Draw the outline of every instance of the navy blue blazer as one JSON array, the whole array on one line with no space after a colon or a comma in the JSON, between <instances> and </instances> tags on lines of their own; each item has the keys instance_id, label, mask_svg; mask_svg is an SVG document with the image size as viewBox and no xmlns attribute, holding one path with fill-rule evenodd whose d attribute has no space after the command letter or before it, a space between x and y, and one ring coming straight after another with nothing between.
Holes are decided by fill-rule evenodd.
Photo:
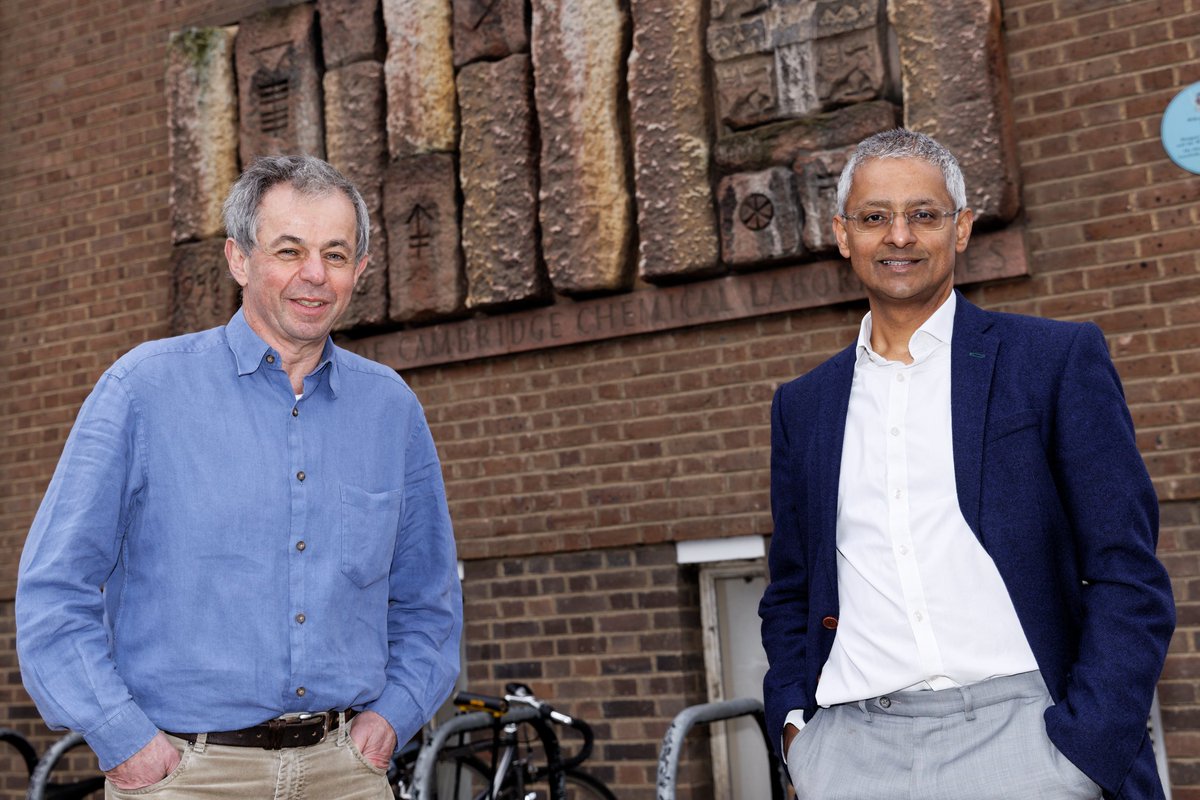
<instances>
[{"instance_id":1,"label":"navy blue blazer","mask_svg":"<svg viewBox=\"0 0 1200 800\"><path fill-rule=\"evenodd\" d=\"M1158 502L1134 438L1132 421L1101 331L1097 326L983 311L958 295L951 350L951 417L955 479L960 507L968 524L996 564L1055 704L1045 714L1047 733L1061 752L1102 787L1105 797L1138 800L1163 797L1146 724L1174 624L1174 606L1168 574L1157 558ZM837 497L842 445L856 352L853 345L810 372L778 388L772 406L771 492L774 529L769 555L771 581L760 604L763 642L770 664L763 688L769 729L776 748L789 711L803 708L807 720L816 710L815 687L836 633L839 610L835 550Z\"/></svg>"}]
</instances>

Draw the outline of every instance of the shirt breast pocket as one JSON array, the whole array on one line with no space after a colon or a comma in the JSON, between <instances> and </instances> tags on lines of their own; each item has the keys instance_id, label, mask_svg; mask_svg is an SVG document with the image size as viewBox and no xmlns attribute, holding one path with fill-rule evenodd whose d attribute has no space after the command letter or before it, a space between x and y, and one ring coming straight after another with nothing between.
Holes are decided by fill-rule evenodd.
<instances>
[{"instance_id":1,"label":"shirt breast pocket","mask_svg":"<svg viewBox=\"0 0 1200 800\"><path fill-rule=\"evenodd\" d=\"M390 571L404 500L403 491L369 492L354 486L342 485L341 490L341 568L344 575L360 587L365 588L387 576Z\"/></svg>"}]
</instances>

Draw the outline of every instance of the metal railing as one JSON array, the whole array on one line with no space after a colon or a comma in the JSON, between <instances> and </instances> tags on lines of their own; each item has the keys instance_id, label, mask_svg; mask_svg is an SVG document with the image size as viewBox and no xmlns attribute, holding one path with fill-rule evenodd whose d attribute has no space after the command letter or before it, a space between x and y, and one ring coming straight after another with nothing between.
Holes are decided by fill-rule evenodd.
<instances>
[{"instance_id":1,"label":"metal railing","mask_svg":"<svg viewBox=\"0 0 1200 800\"><path fill-rule=\"evenodd\" d=\"M423 800L434 796L434 783L436 779L438 756L452 735L480 729L491 728L497 724L497 719L489 712L475 712L456 716L439 726L430 740L422 746L414 768L414 789L413 800ZM524 722L538 718L540 712L530 707L518 707L509 711L499 718L499 724Z\"/></svg>"},{"instance_id":2,"label":"metal railing","mask_svg":"<svg viewBox=\"0 0 1200 800\"><path fill-rule=\"evenodd\" d=\"M787 779L781 763L775 754L767 733L765 715L762 703L749 697L690 706L675 717L663 738L658 767L656 791L656 800L675 800L677 779L684 741L691 728L698 724L726 720L742 716L752 716L757 723L765 744L772 778L771 782L772 800L785 800Z\"/></svg>"},{"instance_id":3,"label":"metal railing","mask_svg":"<svg viewBox=\"0 0 1200 800\"><path fill-rule=\"evenodd\" d=\"M39 760L33 747L23 735L12 729L0 728L0 740L15 748L24 762L30 776L25 800L78 800L103 789L104 781L103 774L67 783L55 783L50 780L50 773L69 750L84 744L82 735L72 732L57 740Z\"/></svg>"}]
</instances>

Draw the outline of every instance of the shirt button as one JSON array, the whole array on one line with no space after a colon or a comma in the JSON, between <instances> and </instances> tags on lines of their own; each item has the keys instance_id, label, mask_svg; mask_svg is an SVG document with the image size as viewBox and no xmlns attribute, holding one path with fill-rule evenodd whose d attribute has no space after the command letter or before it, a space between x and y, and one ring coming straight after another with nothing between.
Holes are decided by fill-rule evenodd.
<instances>
[{"instance_id":1,"label":"shirt button","mask_svg":"<svg viewBox=\"0 0 1200 800\"><path fill-rule=\"evenodd\" d=\"M296 475L297 479L302 482L306 479L306 475L304 471L299 471Z\"/></svg>"},{"instance_id":2,"label":"shirt button","mask_svg":"<svg viewBox=\"0 0 1200 800\"><path fill-rule=\"evenodd\" d=\"M298 415L298 408L294 407L293 407L291 411L291 413L293 417L297 417Z\"/></svg>"},{"instance_id":3,"label":"shirt button","mask_svg":"<svg viewBox=\"0 0 1200 800\"><path fill-rule=\"evenodd\" d=\"M893 437L898 436L899 436L901 430L897 427L892 427L889 432Z\"/></svg>"},{"instance_id":4,"label":"shirt button","mask_svg":"<svg viewBox=\"0 0 1200 800\"><path fill-rule=\"evenodd\" d=\"M902 383L905 381L905 377L903 373L899 373L898 375L897 373L897 382Z\"/></svg>"},{"instance_id":5,"label":"shirt button","mask_svg":"<svg viewBox=\"0 0 1200 800\"><path fill-rule=\"evenodd\" d=\"M919 611L915 611L913 615L915 620L918 622L922 622L924 618L922 612L918 610Z\"/></svg>"},{"instance_id":6,"label":"shirt button","mask_svg":"<svg viewBox=\"0 0 1200 800\"><path fill-rule=\"evenodd\" d=\"M306 616L302 613L298 613L295 617L296 622L300 624L304 624L306 620Z\"/></svg>"},{"instance_id":7,"label":"shirt button","mask_svg":"<svg viewBox=\"0 0 1200 800\"><path fill-rule=\"evenodd\" d=\"M267 355L265 359L269 364L274 364L275 362L275 357L272 355Z\"/></svg>"},{"instance_id":8,"label":"shirt button","mask_svg":"<svg viewBox=\"0 0 1200 800\"><path fill-rule=\"evenodd\" d=\"M295 694L299 697L303 697L306 695L306 691L305 687L300 687L295 690Z\"/></svg>"},{"instance_id":9,"label":"shirt button","mask_svg":"<svg viewBox=\"0 0 1200 800\"><path fill-rule=\"evenodd\" d=\"M306 545L305 541L301 540L296 543L296 549L299 551L303 551L306 549Z\"/></svg>"},{"instance_id":10,"label":"shirt button","mask_svg":"<svg viewBox=\"0 0 1200 800\"><path fill-rule=\"evenodd\" d=\"M899 553L902 555L906 555L910 552L906 545L901 545L899 548Z\"/></svg>"}]
</instances>

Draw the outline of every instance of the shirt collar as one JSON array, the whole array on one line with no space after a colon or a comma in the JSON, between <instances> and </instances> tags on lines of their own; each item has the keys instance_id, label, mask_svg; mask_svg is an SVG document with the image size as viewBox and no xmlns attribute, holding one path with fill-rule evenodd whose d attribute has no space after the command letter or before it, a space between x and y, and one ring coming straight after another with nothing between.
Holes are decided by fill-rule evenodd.
<instances>
[{"instance_id":1,"label":"shirt collar","mask_svg":"<svg viewBox=\"0 0 1200 800\"><path fill-rule=\"evenodd\" d=\"M957 301L957 292L952 291L947 299L913 334L909 343L909 349L915 363L919 362L940 345L949 345L952 339L953 325ZM886 359L874 352L870 345L872 329L872 316L869 310L861 322L856 351L860 363L865 357L879 364L888 363Z\"/></svg>"},{"instance_id":2,"label":"shirt collar","mask_svg":"<svg viewBox=\"0 0 1200 800\"><path fill-rule=\"evenodd\" d=\"M228 345L235 358L239 377L254 373L262 366L268 354L278 356L266 342L254 332L245 319L243 311L240 307L224 328ZM336 396L340 381L338 349L333 343L331 338L327 338L320 360L309 376L316 375L327 368L328 384L332 394Z\"/></svg>"}]
</instances>

